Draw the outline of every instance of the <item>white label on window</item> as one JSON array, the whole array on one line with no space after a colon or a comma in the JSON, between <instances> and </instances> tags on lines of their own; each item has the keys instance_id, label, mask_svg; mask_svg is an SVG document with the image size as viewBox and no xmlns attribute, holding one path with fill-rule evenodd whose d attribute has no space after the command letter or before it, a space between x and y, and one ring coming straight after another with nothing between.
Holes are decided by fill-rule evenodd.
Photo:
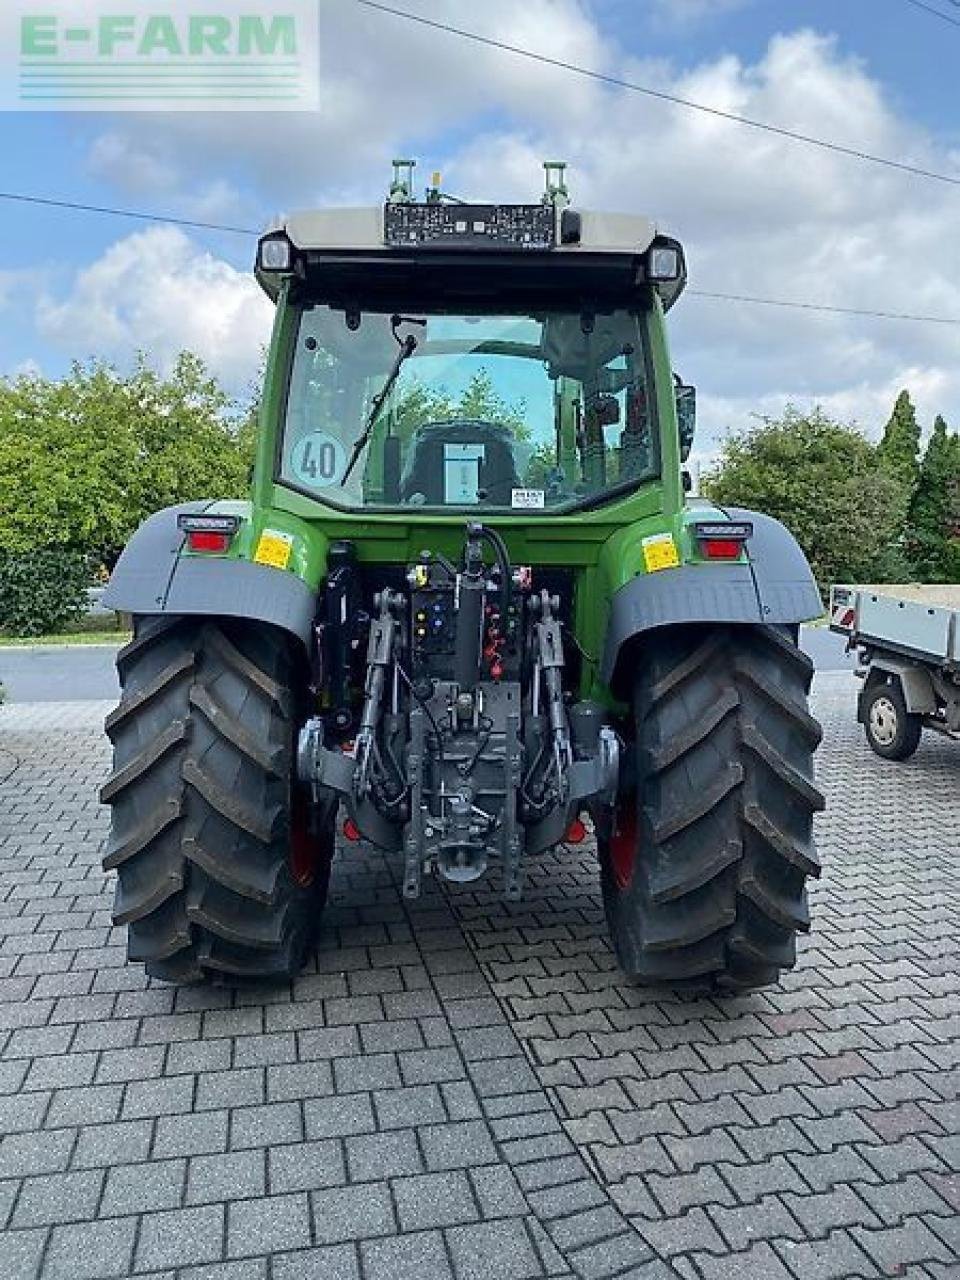
<instances>
[{"instance_id":1,"label":"white label on window","mask_svg":"<svg viewBox=\"0 0 960 1280\"><path fill-rule=\"evenodd\" d=\"M545 505L545 491L540 489L512 488L511 507L517 509L543 509Z\"/></svg>"},{"instance_id":2,"label":"white label on window","mask_svg":"<svg viewBox=\"0 0 960 1280\"><path fill-rule=\"evenodd\" d=\"M480 467L485 459L485 446L481 444L468 444L444 443L444 503L450 505L476 505L479 501L479 483Z\"/></svg>"},{"instance_id":3,"label":"white label on window","mask_svg":"<svg viewBox=\"0 0 960 1280\"><path fill-rule=\"evenodd\" d=\"M315 430L300 439L293 448L291 458L291 470L295 479L305 486L320 488L330 486L338 480L346 467L346 452L342 441L323 431Z\"/></svg>"}]
</instances>

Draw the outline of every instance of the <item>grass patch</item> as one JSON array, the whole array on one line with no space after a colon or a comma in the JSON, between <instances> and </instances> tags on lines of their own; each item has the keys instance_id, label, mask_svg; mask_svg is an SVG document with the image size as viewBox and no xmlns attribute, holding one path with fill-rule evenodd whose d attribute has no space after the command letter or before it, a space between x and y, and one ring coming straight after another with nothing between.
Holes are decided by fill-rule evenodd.
<instances>
[{"instance_id":1,"label":"grass patch","mask_svg":"<svg viewBox=\"0 0 960 1280\"><path fill-rule=\"evenodd\" d=\"M117 629L105 631L70 632L41 636L23 637L0 634L0 647L62 646L67 645L122 645L130 641L132 633Z\"/></svg>"},{"instance_id":2,"label":"grass patch","mask_svg":"<svg viewBox=\"0 0 960 1280\"><path fill-rule=\"evenodd\" d=\"M107 616L87 616L66 631L40 636L19 636L0 631L0 647L25 647L39 645L43 646L125 644L130 640L132 633L117 615Z\"/></svg>"}]
</instances>

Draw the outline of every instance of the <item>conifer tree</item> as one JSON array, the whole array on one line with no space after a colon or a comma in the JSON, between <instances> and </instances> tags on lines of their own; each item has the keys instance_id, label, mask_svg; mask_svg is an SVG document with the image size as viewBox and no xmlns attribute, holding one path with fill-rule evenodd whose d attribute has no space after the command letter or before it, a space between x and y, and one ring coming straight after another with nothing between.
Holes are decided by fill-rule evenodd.
<instances>
[{"instance_id":1,"label":"conifer tree","mask_svg":"<svg viewBox=\"0 0 960 1280\"><path fill-rule=\"evenodd\" d=\"M920 429L913 404L907 390L902 390L899 394L877 450L878 458L889 474L901 484L906 503L911 500L919 478Z\"/></svg>"},{"instance_id":2,"label":"conifer tree","mask_svg":"<svg viewBox=\"0 0 960 1280\"><path fill-rule=\"evenodd\" d=\"M910 506L907 523L907 548L919 579L928 582L954 582L960 577L960 455L960 436L950 431L942 417L938 414L921 463L918 482Z\"/></svg>"}]
</instances>

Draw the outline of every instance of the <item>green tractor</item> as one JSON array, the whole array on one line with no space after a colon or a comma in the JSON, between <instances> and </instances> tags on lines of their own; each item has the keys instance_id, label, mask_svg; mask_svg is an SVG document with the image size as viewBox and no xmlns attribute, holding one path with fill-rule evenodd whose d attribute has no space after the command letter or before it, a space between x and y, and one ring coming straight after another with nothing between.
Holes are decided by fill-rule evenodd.
<instances>
[{"instance_id":1,"label":"green tractor","mask_svg":"<svg viewBox=\"0 0 960 1280\"><path fill-rule=\"evenodd\" d=\"M610 937L623 972L645 983L741 991L771 983L794 962L796 933L809 927L805 880L819 871L811 824L822 803L811 769L821 730L806 708L812 665L797 647L799 623L822 612L817 586L793 537L770 517L689 498L683 465L692 444L694 393L672 373L663 319L686 283L683 248L642 217L579 211L568 204L561 165L547 164L547 193L533 204L461 204L433 187L415 201L412 162L398 162L386 206L293 214L259 241L256 277L276 306L250 501L198 501L156 512L135 534L115 569L105 603L133 616L134 638L118 657L122 699L107 721L115 767L101 794L113 813L104 866L118 873L114 921L128 927L129 955L155 977L179 982L292 976L307 958L326 896L335 842L372 844L391 861L405 897L417 897L426 876L464 885L488 876L509 901L521 897L526 869L545 852L582 841L592 825Z\"/></svg>"}]
</instances>

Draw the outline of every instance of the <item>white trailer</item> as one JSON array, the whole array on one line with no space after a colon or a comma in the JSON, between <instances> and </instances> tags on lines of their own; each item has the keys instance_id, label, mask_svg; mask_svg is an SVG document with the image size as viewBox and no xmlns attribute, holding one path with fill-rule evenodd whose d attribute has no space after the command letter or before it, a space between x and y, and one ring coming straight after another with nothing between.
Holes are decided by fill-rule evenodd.
<instances>
[{"instance_id":1,"label":"white trailer","mask_svg":"<svg viewBox=\"0 0 960 1280\"><path fill-rule=\"evenodd\" d=\"M868 743L878 755L890 760L905 760L917 749L923 729L932 729L960 741L960 585L839 585L831 588L830 629L847 637L847 650L858 649L861 665L856 672L864 681L858 697L858 719L863 723Z\"/></svg>"}]
</instances>

